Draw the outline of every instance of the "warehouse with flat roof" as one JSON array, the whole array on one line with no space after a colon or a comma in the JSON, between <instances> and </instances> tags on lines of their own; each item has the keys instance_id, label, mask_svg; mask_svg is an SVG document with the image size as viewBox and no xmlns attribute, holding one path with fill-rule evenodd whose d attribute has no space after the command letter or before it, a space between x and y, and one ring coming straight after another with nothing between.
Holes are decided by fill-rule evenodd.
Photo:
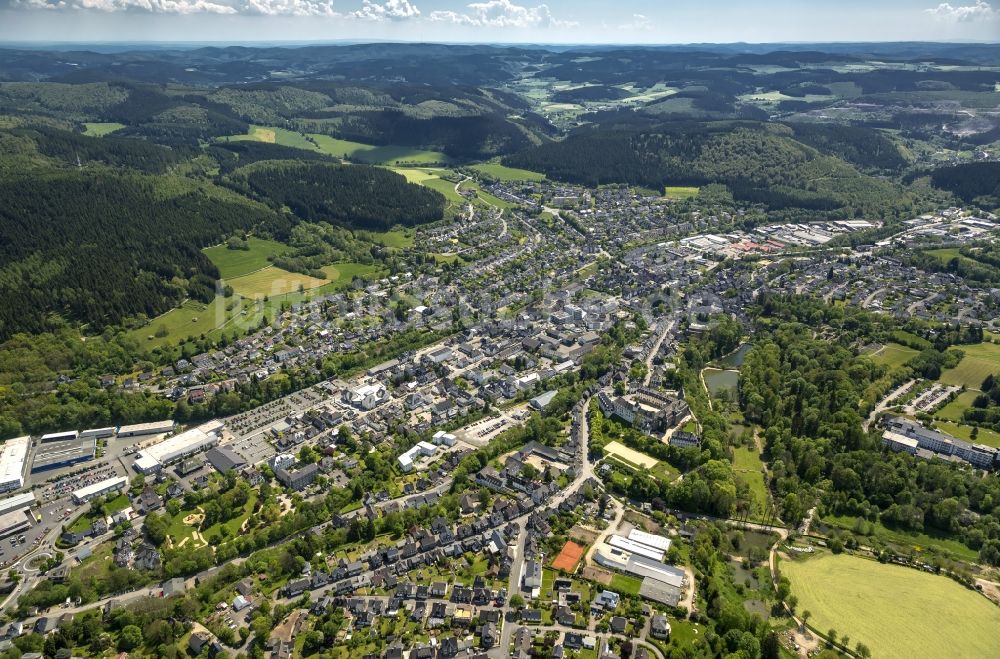
<instances>
[{"instance_id":1,"label":"warehouse with flat roof","mask_svg":"<svg viewBox=\"0 0 1000 659\"><path fill-rule=\"evenodd\" d=\"M0 448L0 492L18 489L24 485L23 475L30 441L29 435L8 440Z\"/></svg>"},{"instance_id":2,"label":"warehouse with flat roof","mask_svg":"<svg viewBox=\"0 0 1000 659\"><path fill-rule=\"evenodd\" d=\"M76 490L72 492L72 497L75 503L80 504L84 503L96 497L104 495L113 492L121 491L127 487L129 482L127 477L113 477L92 484Z\"/></svg>"},{"instance_id":3,"label":"warehouse with flat roof","mask_svg":"<svg viewBox=\"0 0 1000 659\"><path fill-rule=\"evenodd\" d=\"M118 431L118 438L158 434L164 434L173 432L176 423L172 420L164 420L153 422L143 423L121 426Z\"/></svg>"},{"instance_id":4,"label":"warehouse with flat roof","mask_svg":"<svg viewBox=\"0 0 1000 659\"><path fill-rule=\"evenodd\" d=\"M29 519L23 510L16 510L0 515L0 539L26 530L31 527Z\"/></svg>"},{"instance_id":5,"label":"warehouse with flat roof","mask_svg":"<svg viewBox=\"0 0 1000 659\"><path fill-rule=\"evenodd\" d=\"M142 473L150 473L160 470L163 466L171 464L186 457L206 450L218 444L223 426L221 422L213 421L165 439L141 451L137 455L134 467Z\"/></svg>"},{"instance_id":6,"label":"warehouse with flat roof","mask_svg":"<svg viewBox=\"0 0 1000 659\"><path fill-rule=\"evenodd\" d=\"M36 498L33 492L28 492L19 494L0 500L0 515L4 514L11 511L18 510L32 506L36 502Z\"/></svg>"},{"instance_id":7,"label":"warehouse with flat roof","mask_svg":"<svg viewBox=\"0 0 1000 659\"><path fill-rule=\"evenodd\" d=\"M41 443L45 443L55 441L76 440L79 436L79 432L75 430L69 431L50 433L41 436L40 441Z\"/></svg>"},{"instance_id":8,"label":"warehouse with flat roof","mask_svg":"<svg viewBox=\"0 0 1000 659\"><path fill-rule=\"evenodd\" d=\"M80 432L80 437L94 437L99 439L112 437L115 431L115 427L104 427L100 428L87 429Z\"/></svg>"},{"instance_id":9,"label":"warehouse with flat roof","mask_svg":"<svg viewBox=\"0 0 1000 659\"><path fill-rule=\"evenodd\" d=\"M31 473L37 473L53 469L65 467L91 460L96 456L96 437L69 437L62 439L53 440L40 444L34 455L31 468Z\"/></svg>"}]
</instances>

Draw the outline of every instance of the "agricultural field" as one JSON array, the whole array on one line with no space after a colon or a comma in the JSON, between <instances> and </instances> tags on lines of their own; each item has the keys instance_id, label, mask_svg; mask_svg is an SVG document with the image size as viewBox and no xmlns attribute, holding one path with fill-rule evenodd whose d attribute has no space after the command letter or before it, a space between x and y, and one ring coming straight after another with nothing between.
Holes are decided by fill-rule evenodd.
<instances>
[{"instance_id":1,"label":"agricultural field","mask_svg":"<svg viewBox=\"0 0 1000 659\"><path fill-rule=\"evenodd\" d=\"M498 163L482 163L484 164L472 165L473 169L487 176L503 181L541 181L545 179L545 175L541 173L523 169L507 167Z\"/></svg>"},{"instance_id":2,"label":"agricultural field","mask_svg":"<svg viewBox=\"0 0 1000 659\"><path fill-rule=\"evenodd\" d=\"M699 191L699 188L694 186L667 186L664 190L664 194L667 198L681 200L692 198L698 195Z\"/></svg>"},{"instance_id":3,"label":"agricultural field","mask_svg":"<svg viewBox=\"0 0 1000 659\"><path fill-rule=\"evenodd\" d=\"M101 137L114 132L126 126L124 124L113 122L88 122L84 124L85 129L83 133L84 135L94 137Z\"/></svg>"},{"instance_id":4,"label":"agricultural field","mask_svg":"<svg viewBox=\"0 0 1000 659\"><path fill-rule=\"evenodd\" d=\"M392 145L379 146L339 139L320 134L310 134L309 136L321 152L340 158L345 158L368 164L393 164L403 162L413 164L437 164L450 162L450 158L443 153L435 151L418 149L411 147Z\"/></svg>"},{"instance_id":5,"label":"agricultural field","mask_svg":"<svg viewBox=\"0 0 1000 659\"><path fill-rule=\"evenodd\" d=\"M224 137L222 141L239 141L244 140L265 142L313 151L320 151L316 144L311 141L302 133L281 128L258 126L251 126L247 134Z\"/></svg>"},{"instance_id":6,"label":"agricultural field","mask_svg":"<svg viewBox=\"0 0 1000 659\"><path fill-rule=\"evenodd\" d=\"M627 464L636 468L641 468L650 469L656 465L657 460L638 451L631 449L616 441L611 441L604 446L604 454L616 457Z\"/></svg>"},{"instance_id":7,"label":"agricultural field","mask_svg":"<svg viewBox=\"0 0 1000 659\"><path fill-rule=\"evenodd\" d=\"M912 657L977 657L1000 656L1000 609L978 594L945 577L847 555L823 554L815 557L781 563L782 574L790 579L793 593L799 598L798 611L811 611L810 627L823 632L833 628L840 634L848 634L853 642L862 642L870 648L874 657L890 659L908 659ZM948 613L938 624L927 624L927 614L934 611Z\"/></svg>"},{"instance_id":8,"label":"agricultural field","mask_svg":"<svg viewBox=\"0 0 1000 659\"><path fill-rule=\"evenodd\" d=\"M895 368L903 365L920 353L916 350L896 343L888 343L870 356L876 362L889 368Z\"/></svg>"},{"instance_id":9,"label":"agricultural field","mask_svg":"<svg viewBox=\"0 0 1000 659\"><path fill-rule=\"evenodd\" d=\"M1000 345L991 343L982 343L978 344L959 346L965 355L957 367L943 371L939 379L942 383L959 386L963 385L970 389L979 389L986 377L991 374L1000 374Z\"/></svg>"},{"instance_id":10,"label":"agricultural field","mask_svg":"<svg viewBox=\"0 0 1000 659\"><path fill-rule=\"evenodd\" d=\"M229 279L225 282L239 295L253 299L283 295L290 293L318 288L328 281L299 273L290 272L273 266L269 266L246 275Z\"/></svg>"},{"instance_id":11,"label":"agricultural field","mask_svg":"<svg viewBox=\"0 0 1000 659\"><path fill-rule=\"evenodd\" d=\"M290 249L285 245L278 242L254 237L250 237L248 241L250 250L236 250L230 249L224 244L202 249L203 252L219 270L220 276L224 279L236 278L270 266L270 261L268 257L280 255Z\"/></svg>"},{"instance_id":12,"label":"agricultural field","mask_svg":"<svg viewBox=\"0 0 1000 659\"><path fill-rule=\"evenodd\" d=\"M129 335L150 348L154 348L176 343L188 337L208 334L239 317L245 310L249 316L251 306L249 301L245 302L235 297L230 299L217 296L212 303L206 304L193 300L187 300L179 306L151 320L147 325L130 331Z\"/></svg>"}]
</instances>

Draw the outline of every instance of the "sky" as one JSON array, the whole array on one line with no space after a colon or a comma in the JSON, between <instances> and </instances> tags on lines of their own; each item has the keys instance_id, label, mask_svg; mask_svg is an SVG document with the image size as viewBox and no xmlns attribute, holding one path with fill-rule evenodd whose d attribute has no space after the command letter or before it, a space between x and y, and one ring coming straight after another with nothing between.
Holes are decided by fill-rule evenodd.
<instances>
[{"instance_id":1,"label":"sky","mask_svg":"<svg viewBox=\"0 0 1000 659\"><path fill-rule=\"evenodd\" d=\"M935 0L544 0L353 0L0 0L0 42L136 42L156 41L223 42L377 40L502 43L641 43L895 41L1000 41L1000 0L956 0L942 3Z\"/></svg>"}]
</instances>

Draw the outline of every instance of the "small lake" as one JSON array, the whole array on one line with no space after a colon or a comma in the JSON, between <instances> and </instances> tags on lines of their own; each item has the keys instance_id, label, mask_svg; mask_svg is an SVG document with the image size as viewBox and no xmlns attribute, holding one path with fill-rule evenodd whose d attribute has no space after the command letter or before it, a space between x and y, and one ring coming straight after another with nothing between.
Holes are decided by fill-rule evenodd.
<instances>
[{"instance_id":1,"label":"small lake","mask_svg":"<svg viewBox=\"0 0 1000 659\"><path fill-rule=\"evenodd\" d=\"M731 391L734 396L738 388L739 372L735 370L722 370L710 368L706 368L703 374L706 386L713 397L717 397L724 391Z\"/></svg>"},{"instance_id":2,"label":"small lake","mask_svg":"<svg viewBox=\"0 0 1000 659\"><path fill-rule=\"evenodd\" d=\"M728 369L737 369L742 366L746 355L751 348L751 343L745 343L740 345L737 349L718 360L720 365Z\"/></svg>"}]
</instances>

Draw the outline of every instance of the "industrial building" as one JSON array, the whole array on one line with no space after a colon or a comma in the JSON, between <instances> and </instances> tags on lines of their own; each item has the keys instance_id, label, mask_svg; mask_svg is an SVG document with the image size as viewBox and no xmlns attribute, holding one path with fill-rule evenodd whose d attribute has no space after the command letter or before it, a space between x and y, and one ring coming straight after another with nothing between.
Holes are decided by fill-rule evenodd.
<instances>
[{"instance_id":1,"label":"industrial building","mask_svg":"<svg viewBox=\"0 0 1000 659\"><path fill-rule=\"evenodd\" d=\"M154 422L120 426L117 434L119 438L169 433L174 431L175 423L172 419Z\"/></svg>"},{"instance_id":2,"label":"industrial building","mask_svg":"<svg viewBox=\"0 0 1000 659\"><path fill-rule=\"evenodd\" d=\"M94 428L81 431L79 435L81 438L86 437L93 437L99 439L109 438L113 436L115 432L115 427L104 427L102 428Z\"/></svg>"},{"instance_id":3,"label":"industrial building","mask_svg":"<svg viewBox=\"0 0 1000 659\"><path fill-rule=\"evenodd\" d=\"M76 440L79 436L79 432L74 430L75 431L66 431L46 434L41 436L40 441L42 443L57 441Z\"/></svg>"},{"instance_id":4,"label":"industrial building","mask_svg":"<svg viewBox=\"0 0 1000 659\"><path fill-rule=\"evenodd\" d=\"M129 482L127 477L113 477L87 486L79 489L72 492L72 497L75 503L80 504L84 503L96 497L104 495L113 492L121 491L127 487Z\"/></svg>"},{"instance_id":5,"label":"industrial building","mask_svg":"<svg viewBox=\"0 0 1000 659\"><path fill-rule=\"evenodd\" d=\"M224 474L229 471L242 469L247 463L243 457L228 447L216 447L209 450L205 456L208 461L215 469Z\"/></svg>"},{"instance_id":6,"label":"industrial building","mask_svg":"<svg viewBox=\"0 0 1000 659\"><path fill-rule=\"evenodd\" d=\"M216 421L212 421L163 440L139 452L134 463L134 468L144 474L154 473L163 467L210 448L219 443L223 423Z\"/></svg>"},{"instance_id":7,"label":"industrial building","mask_svg":"<svg viewBox=\"0 0 1000 659\"><path fill-rule=\"evenodd\" d=\"M23 475L30 441L29 435L11 439L4 442L0 448L0 493L17 489L24 485Z\"/></svg>"},{"instance_id":8,"label":"industrial building","mask_svg":"<svg viewBox=\"0 0 1000 659\"><path fill-rule=\"evenodd\" d=\"M40 444L33 458L31 469L31 474L69 466L91 460L96 456L96 437L79 438L77 432L71 434L60 432L60 438L51 439Z\"/></svg>"},{"instance_id":9,"label":"industrial building","mask_svg":"<svg viewBox=\"0 0 1000 659\"><path fill-rule=\"evenodd\" d=\"M664 551L629 539L618 535L612 535L608 540L608 544L627 553L646 557L655 561L662 561L664 555Z\"/></svg>"},{"instance_id":10,"label":"industrial building","mask_svg":"<svg viewBox=\"0 0 1000 659\"><path fill-rule=\"evenodd\" d=\"M22 532L30 528L30 522L24 510L17 510L0 515L0 538L4 538L10 535Z\"/></svg>"},{"instance_id":11,"label":"industrial building","mask_svg":"<svg viewBox=\"0 0 1000 659\"><path fill-rule=\"evenodd\" d=\"M0 515L5 514L11 511L27 508L35 504L36 498L33 492L28 492L19 494L0 500Z\"/></svg>"}]
</instances>

